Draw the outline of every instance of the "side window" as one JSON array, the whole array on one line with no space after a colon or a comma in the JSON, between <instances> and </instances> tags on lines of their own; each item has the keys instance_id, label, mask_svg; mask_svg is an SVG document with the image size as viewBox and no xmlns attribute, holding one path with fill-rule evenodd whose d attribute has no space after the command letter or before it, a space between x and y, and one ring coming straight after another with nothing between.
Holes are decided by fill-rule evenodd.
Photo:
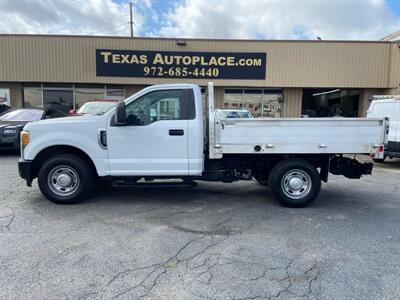
<instances>
[{"instance_id":1,"label":"side window","mask_svg":"<svg viewBox=\"0 0 400 300\"><path fill-rule=\"evenodd\" d=\"M179 120L188 119L187 103L187 92L190 90L164 90L158 91L151 92L137 99L128 105L126 109L128 125L145 126L160 120Z\"/></svg>"}]
</instances>

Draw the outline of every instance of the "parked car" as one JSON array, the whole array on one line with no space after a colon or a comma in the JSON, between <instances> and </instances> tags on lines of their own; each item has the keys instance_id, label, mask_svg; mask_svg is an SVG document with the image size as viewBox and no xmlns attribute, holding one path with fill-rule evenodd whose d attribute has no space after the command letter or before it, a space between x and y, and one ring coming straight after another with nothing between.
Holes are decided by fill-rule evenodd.
<instances>
[{"instance_id":1,"label":"parked car","mask_svg":"<svg viewBox=\"0 0 400 300\"><path fill-rule=\"evenodd\" d=\"M101 114L106 112L115 106L119 101L117 100L108 100L96 99L87 102L81 106L78 110L72 109L74 110L70 110L69 114L74 116L79 115L94 115Z\"/></svg>"},{"instance_id":2,"label":"parked car","mask_svg":"<svg viewBox=\"0 0 400 300\"><path fill-rule=\"evenodd\" d=\"M16 150L20 148L20 133L25 125L29 122L36 121L40 120L44 118L44 111L41 109L11 109L1 114L0 115L0 150Z\"/></svg>"},{"instance_id":3,"label":"parked car","mask_svg":"<svg viewBox=\"0 0 400 300\"><path fill-rule=\"evenodd\" d=\"M388 157L392 158L395 157L400 157L400 99L395 99L392 95L391 98L388 98L380 100L373 100L371 103L366 116L372 118L376 118L389 117L389 126L388 141L385 147L384 157L381 159L374 159L378 162L383 162Z\"/></svg>"},{"instance_id":4,"label":"parked car","mask_svg":"<svg viewBox=\"0 0 400 300\"><path fill-rule=\"evenodd\" d=\"M22 152L19 162L19 173L29 187L36 177L42 194L50 200L61 204L76 203L86 198L97 180L112 180L114 186L152 187L171 186L169 179L180 180L180 184L187 185L197 180L230 183L240 180L250 181L254 178L268 181L272 192L282 205L293 207L307 206L319 195L322 181L327 182L329 173L354 179L372 173L372 162L363 163L342 154L367 154L379 158L383 157L387 122L383 119L353 118L302 118L282 119L278 118L258 119L215 119L213 84L209 83L207 93L208 113L204 115L200 87L192 84L175 84L150 86L120 102L116 107L101 115L91 115L83 118L47 120L27 124L21 135Z\"/></svg>"},{"instance_id":5,"label":"parked car","mask_svg":"<svg viewBox=\"0 0 400 300\"><path fill-rule=\"evenodd\" d=\"M240 118L253 118L252 114L248 111L243 109L239 110L240 109L217 109L216 112L216 118L221 119Z\"/></svg>"}]
</instances>

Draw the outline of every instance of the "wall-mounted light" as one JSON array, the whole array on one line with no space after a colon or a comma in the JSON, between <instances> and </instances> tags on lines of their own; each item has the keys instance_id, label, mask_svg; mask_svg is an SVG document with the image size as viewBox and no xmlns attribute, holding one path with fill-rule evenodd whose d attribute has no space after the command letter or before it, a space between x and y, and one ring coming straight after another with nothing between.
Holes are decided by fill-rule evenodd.
<instances>
[{"instance_id":1,"label":"wall-mounted light","mask_svg":"<svg viewBox=\"0 0 400 300\"><path fill-rule=\"evenodd\" d=\"M176 43L178 46L186 46L187 42L186 44L186 40L177 40Z\"/></svg>"}]
</instances>

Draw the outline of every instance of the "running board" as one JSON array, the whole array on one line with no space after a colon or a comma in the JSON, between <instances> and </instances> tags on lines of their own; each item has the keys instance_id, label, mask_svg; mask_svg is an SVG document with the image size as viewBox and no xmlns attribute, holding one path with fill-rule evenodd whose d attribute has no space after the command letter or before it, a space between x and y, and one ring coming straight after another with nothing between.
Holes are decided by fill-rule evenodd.
<instances>
[{"instance_id":1,"label":"running board","mask_svg":"<svg viewBox=\"0 0 400 300\"><path fill-rule=\"evenodd\" d=\"M112 184L113 187L120 188L144 189L153 188L161 189L164 188L168 189L169 188L189 188L193 187L197 185L197 183L192 181L188 182L182 181L184 182L164 182L160 181L140 182L115 181Z\"/></svg>"}]
</instances>

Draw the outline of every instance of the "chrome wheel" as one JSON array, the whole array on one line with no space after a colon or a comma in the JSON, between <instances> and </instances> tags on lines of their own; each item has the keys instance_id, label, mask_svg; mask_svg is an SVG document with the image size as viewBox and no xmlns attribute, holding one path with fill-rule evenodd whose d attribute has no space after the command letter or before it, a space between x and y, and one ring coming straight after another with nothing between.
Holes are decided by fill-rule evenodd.
<instances>
[{"instance_id":1,"label":"chrome wheel","mask_svg":"<svg viewBox=\"0 0 400 300\"><path fill-rule=\"evenodd\" d=\"M286 196L292 199L300 199L306 196L310 192L312 184L311 178L308 173L302 170L298 169L294 169L287 172L282 178L281 183L281 187L283 191Z\"/></svg>"},{"instance_id":2,"label":"chrome wheel","mask_svg":"<svg viewBox=\"0 0 400 300\"><path fill-rule=\"evenodd\" d=\"M58 166L53 168L49 173L48 178L48 184L51 190L56 194L60 196L68 196L74 193L78 189L80 182L79 175L74 169L69 166L61 165L63 166Z\"/></svg>"}]
</instances>

